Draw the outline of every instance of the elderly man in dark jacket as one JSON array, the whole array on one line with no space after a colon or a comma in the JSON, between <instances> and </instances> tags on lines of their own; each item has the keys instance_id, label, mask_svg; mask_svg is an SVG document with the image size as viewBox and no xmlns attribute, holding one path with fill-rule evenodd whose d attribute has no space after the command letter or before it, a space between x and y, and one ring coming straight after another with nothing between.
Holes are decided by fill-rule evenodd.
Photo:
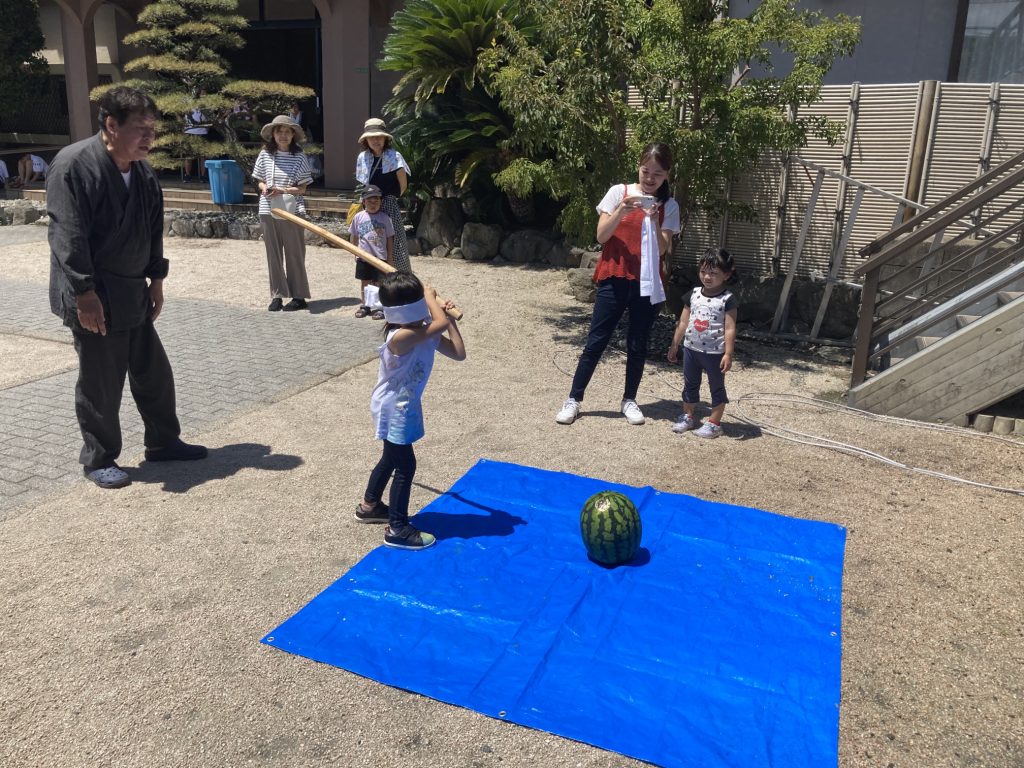
<instances>
[{"instance_id":1,"label":"elderly man in dark jacket","mask_svg":"<svg viewBox=\"0 0 1024 768\"><path fill-rule=\"evenodd\" d=\"M50 308L71 328L80 363L75 396L76 412L84 440L80 458L86 476L102 488L117 488L130 484L130 477L115 464L122 447L119 411L126 373L145 427L145 456L148 461L190 460L205 458L206 448L181 442L171 367L153 324L163 307L163 282L169 266L163 255L163 197L157 178L146 159L155 137L156 106L148 95L133 88L119 87L108 91L99 101L100 133L62 149L53 161L46 183L51 255Z\"/></svg>"}]
</instances>

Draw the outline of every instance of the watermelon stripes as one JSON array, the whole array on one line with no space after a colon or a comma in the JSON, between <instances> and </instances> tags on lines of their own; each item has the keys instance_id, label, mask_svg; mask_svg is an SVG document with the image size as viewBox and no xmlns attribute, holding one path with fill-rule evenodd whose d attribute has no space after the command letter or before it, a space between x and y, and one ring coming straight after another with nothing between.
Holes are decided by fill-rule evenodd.
<instances>
[{"instance_id":1,"label":"watermelon stripes","mask_svg":"<svg viewBox=\"0 0 1024 768\"><path fill-rule=\"evenodd\" d=\"M631 561L640 546L642 526L639 514L634 504L622 493L611 491L601 491L590 497L582 508L580 520L581 535L589 556L596 562L610 567Z\"/></svg>"}]
</instances>

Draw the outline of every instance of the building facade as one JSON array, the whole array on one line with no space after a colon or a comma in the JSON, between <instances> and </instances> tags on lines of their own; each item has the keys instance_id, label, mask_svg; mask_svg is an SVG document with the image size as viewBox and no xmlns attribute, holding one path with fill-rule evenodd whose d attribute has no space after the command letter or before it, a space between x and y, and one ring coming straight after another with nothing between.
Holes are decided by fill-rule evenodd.
<instances>
[{"instance_id":1,"label":"building facade","mask_svg":"<svg viewBox=\"0 0 1024 768\"><path fill-rule=\"evenodd\" d=\"M827 85L849 84L914 83L921 81L1024 83L1024 0L799 0L799 7L831 16L840 13L862 18L862 39L853 56L837 62L825 79ZM759 0L729 0L730 17L745 17L759 4Z\"/></svg>"},{"instance_id":2,"label":"building facade","mask_svg":"<svg viewBox=\"0 0 1024 768\"><path fill-rule=\"evenodd\" d=\"M354 185L354 159L358 150L357 141L366 118L379 115L398 76L382 72L376 67L392 16L401 6L401 0L240 0L238 12L250 21L244 50L228 57L233 78L281 80L314 89L317 97L303 107L315 138L323 144L324 175L327 186L345 188ZM146 0L40 0L40 20L46 41L43 53L51 68L51 90L47 97L16 114L0 136L0 142L36 147L58 146L92 135L96 130L95 111L89 100L89 91L99 84L123 80L123 65L140 53L121 43L125 35L137 29L136 19Z\"/></svg>"}]
</instances>

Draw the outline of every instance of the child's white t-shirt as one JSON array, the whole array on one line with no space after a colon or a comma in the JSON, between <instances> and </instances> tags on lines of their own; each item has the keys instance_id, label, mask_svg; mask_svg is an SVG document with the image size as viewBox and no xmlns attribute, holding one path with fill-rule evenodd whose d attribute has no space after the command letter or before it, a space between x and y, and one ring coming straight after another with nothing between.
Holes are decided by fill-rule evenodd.
<instances>
[{"instance_id":1,"label":"child's white t-shirt","mask_svg":"<svg viewBox=\"0 0 1024 768\"><path fill-rule=\"evenodd\" d=\"M378 381L371 398L371 411L376 427L376 438L403 445L412 444L425 434L421 398L431 372L435 354L440 341L440 334L430 337L403 355L396 355L388 348L388 343L399 329L394 329L387 334L385 342L379 349L380 359Z\"/></svg>"}]
</instances>

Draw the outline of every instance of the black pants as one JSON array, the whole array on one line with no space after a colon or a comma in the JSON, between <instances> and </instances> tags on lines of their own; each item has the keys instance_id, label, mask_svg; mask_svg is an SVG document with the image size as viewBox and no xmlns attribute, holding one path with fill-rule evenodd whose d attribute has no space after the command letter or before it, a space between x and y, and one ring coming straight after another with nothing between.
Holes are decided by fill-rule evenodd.
<instances>
[{"instance_id":1,"label":"black pants","mask_svg":"<svg viewBox=\"0 0 1024 768\"><path fill-rule=\"evenodd\" d=\"M635 399L645 366L650 331L661 305L652 305L649 297L640 296L640 281L613 277L601 281L598 285L589 334L573 379L570 397L582 402L585 391L621 317L628 308L629 312L629 324L627 332L627 354L625 383L623 399Z\"/></svg>"},{"instance_id":2,"label":"black pants","mask_svg":"<svg viewBox=\"0 0 1024 768\"><path fill-rule=\"evenodd\" d=\"M77 329L73 331L74 344L79 360L79 374L75 394L75 407L84 442L79 461L89 470L110 466L123 449L119 414L125 378L127 373L131 391L145 427L144 444L150 448L166 447L180 436L180 427L176 414L173 374L164 349L152 323L148 322L126 331L108 331L106 336Z\"/></svg>"},{"instance_id":3,"label":"black pants","mask_svg":"<svg viewBox=\"0 0 1024 768\"><path fill-rule=\"evenodd\" d=\"M412 482L416 469L416 459L412 444L397 444L384 440L381 458L372 472L364 496L364 501L374 504L381 500L385 487L393 475L388 504L389 508L389 524L393 532L398 532L408 524L408 508Z\"/></svg>"}]
</instances>

